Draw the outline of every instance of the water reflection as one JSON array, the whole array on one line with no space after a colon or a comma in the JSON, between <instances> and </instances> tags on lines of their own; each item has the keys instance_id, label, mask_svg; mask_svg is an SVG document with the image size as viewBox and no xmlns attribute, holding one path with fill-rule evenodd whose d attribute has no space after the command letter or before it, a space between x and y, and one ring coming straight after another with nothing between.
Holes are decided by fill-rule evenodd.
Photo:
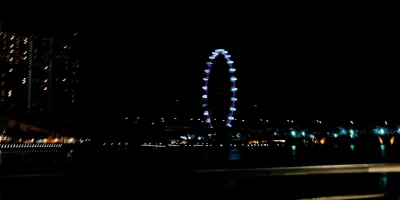
<instances>
[{"instance_id":1,"label":"water reflection","mask_svg":"<svg viewBox=\"0 0 400 200\"><path fill-rule=\"evenodd\" d=\"M354 151L355 149L355 147L352 143L350 146L351 151Z\"/></svg>"},{"instance_id":2,"label":"water reflection","mask_svg":"<svg viewBox=\"0 0 400 200\"><path fill-rule=\"evenodd\" d=\"M379 184L381 188L381 189L385 189L387 186L388 180L389 178L389 174L387 173L381 173Z\"/></svg>"},{"instance_id":3,"label":"water reflection","mask_svg":"<svg viewBox=\"0 0 400 200\"><path fill-rule=\"evenodd\" d=\"M380 147L381 151L381 156L384 157L386 156L385 146L383 143Z\"/></svg>"},{"instance_id":4,"label":"water reflection","mask_svg":"<svg viewBox=\"0 0 400 200\"><path fill-rule=\"evenodd\" d=\"M234 161L242 159L241 158L240 154L238 150L238 149L230 149L228 153L228 160Z\"/></svg>"},{"instance_id":5,"label":"water reflection","mask_svg":"<svg viewBox=\"0 0 400 200\"><path fill-rule=\"evenodd\" d=\"M296 159L296 146L294 145L290 148L292 148L292 159Z\"/></svg>"}]
</instances>

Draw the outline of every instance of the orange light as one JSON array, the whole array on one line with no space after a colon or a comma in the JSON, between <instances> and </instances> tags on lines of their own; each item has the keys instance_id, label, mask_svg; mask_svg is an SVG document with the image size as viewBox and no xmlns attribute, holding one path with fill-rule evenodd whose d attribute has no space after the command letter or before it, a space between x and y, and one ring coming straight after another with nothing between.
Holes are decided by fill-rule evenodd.
<instances>
[{"instance_id":1,"label":"orange light","mask_svg":"<svg viewBox=\"0 0 400 200\"><path fill-rule=\"evenodd\" d=\"M326 140L326 138L324 137L320 140L320 144L325 144Z\"/></svg>"}]
</instances>

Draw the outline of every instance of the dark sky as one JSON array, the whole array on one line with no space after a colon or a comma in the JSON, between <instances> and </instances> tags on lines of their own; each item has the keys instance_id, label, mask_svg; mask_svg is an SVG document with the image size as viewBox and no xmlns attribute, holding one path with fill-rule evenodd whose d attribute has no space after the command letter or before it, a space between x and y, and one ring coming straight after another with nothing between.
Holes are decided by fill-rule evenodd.
<instances>
[{"instance_id":1,"label":"dark sky","mask_svg":"<svg viewBox=\"0 0 400 200\"><path fill-rule=\"evenodd\" d=\"M62 34L66 34L70 33L79 32L82 30L82 22L78 21L79 20L73 21L61 21L56 19L52 20L41 20L33 19L32 21L24 19L19 20L14 18L15 19L7 19L3 20L3 29L8 30L12 30L26 32L39 33L57 35Z\"/></svg>"},{"instance_id":2,"label":"dark sky","mask_svg":"<svg viewBox=\"0 0 400 200\"><path fill-rule=\"evenodd\" d=\"M396 40L392 32L385 27L378 27L371 23L352 23L335 24L321 21L317 23L276 23L241 25L236 23L196 24L177 23L173 24L158 23L151 26L137 26L101 32L107 47L104 52L110 62L101 62L104 69L113 65L112 71L107 74L115 87L117 96L121 96L116 102L127 101L121 105L125 110L128 103L134 112L155 113L175 113L179 110L200 114L201 96L202 76L210 53L217 48L224 48L230 52L237 68L239 95L238 108L244 116L254 114L253 105L257 104L261 113L291 111L332 111L353 111L360 112L372 110L388 110L387 106L396 105L397 77ZM180 105L175 105L175 99L180 99ZM398 107L391 107L392 111Z\"/></svg>"},{"instance_id":3,"label":"dark sky","mask_svg":"<svg viewBox=\"0 0 400 200\"><path fill-rule=\"evenodd\" d=\"M374 22L346 21L342 23L322 20L306 21L287 19L289 20L263 21L227 22L223 21L207 22L174 21L170 20L142 22L132 21L116 23L106 26L93 26L82 32L86 44L83 51L88 55L84 67L85 75L91 86L87 86L102 105L117 113L129 112L155 114L171 113L181 110L190 113L199 113L201 98L202 76L209 56L214 49L221 48L229 51L237 69L239 102L238 107L243 111L243 115L250 115L254 112L251 108L257 103L260 112L301 111L351 111L381 110L390 105L397 99L397 71L398 61L396 48L398 41L390 27ZM73 32L85 26L82 22L72 22L49 25L42 22L37 22L26 25L42 31L51 30L58 33ZM180 102L177 106L176 99Z\"/></svg>"},{"instance_id":4,"label":"dark sky","mask_svg":"<svg viewBox=\"0 0 400 200\"><path fill-rule=\"evenodd\" d=\"M207 58L214 48L225 48L230 52L237 68L239 94L241 106L245 107L259 104L259 109L264 108L268 110L286 110L290 109L307 110L329 110L368 109L383 106L383 102L389 101L396 97L396 53L394 43L390 35L386 35L368 30L368 27L345 27L341 29L327 26L323 28L301 26L297 28L256 28L250 29L238 27L232 30L227 30L218 26L209 28L205 31L202 27L187 29L181 28L144 32L132 35L130 40L124 40L124 46L129 45L126 57L121 57L121 63L132 67L121 69L121 73L133 69L134 79L124 78L128 81L127 85L136 85L137 96L135 100L144 99L146 105L153 104L162 107L178 98L183 99L188 98L188 104L193 103L200 98L202 70L206 67ZM122 73L130 77L130 73ZM132 92L127 95L132 96Z\"/></svg>"}]
</instances>

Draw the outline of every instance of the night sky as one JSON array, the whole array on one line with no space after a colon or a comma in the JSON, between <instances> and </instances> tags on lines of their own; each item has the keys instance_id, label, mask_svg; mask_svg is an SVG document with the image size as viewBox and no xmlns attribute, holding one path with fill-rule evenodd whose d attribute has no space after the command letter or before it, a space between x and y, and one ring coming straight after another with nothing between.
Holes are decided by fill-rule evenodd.
<instances>
[{"instance_id":1,"label":"night sky","mask_svg":"<svg viewBox=\"0 0 400 200\"><path fill-rule=\"evenodd\" d=\"M32 21L24 19L19 20L15 18L9 19L2 20L3 24L2 23L3 29L8 30L29 33L41 34L56 35L62 35L70 33L81 32L83 23L78 20L74 21L70 20L65 21L61 21L57 19L51 20L42 20L32 19Z\"/></svg>"},{"instance_id":2,"label":"night sky","mask_svg":"<svg viewBox=\"0 0 400 200\"><path fill-rule=\"evenodd\" d=\"M228 50L237 69L238 105L238 114L248 116L257 113L288 112L368 112L372 111L393 112L398 109L393 106L398 97L397 68L398 64L392 32L382 27L378 28L370 24L348 22L343 24L322 21L312 22L268 23L254 22L250 24L227 23L223 22L209 23L196 23L169 21L146 22L125 24L113 24L106 27L93 27L81 33L85 41L83 57L85 74L83 83L87 83L87 91L95 94L88 96L89 102L96 100L96 106L100 105L105 108L104 112L111 112L115 114L148 115L160 116L171 115L201 115L201 95L202 79L208 58L213 50L220 48ZM38 22L27 25L43 32L50 30L54 33L71 33L84 27L82 22L61 23L52 27L45 23Z\"/></svg>"},{"instance_id":3,"label":"night sky","mask_svg":"<svg viewBox=\"0 0 400 200\"><path fill-rule=\"evenodd\" d=\"M238 105L246 116L252 114L252 106L257 103L260 112L283 111L350 111L381 110L397 99L396 56L389 36L383 37L375 32L367 32L362 30L352 31L351 27L343 30L333 28L321 29L304 27L297 29L255 29L237 28L230 32L220 27L210 27L207 31L200 28L184 29L171 29L135 34L132 40L128 40L124 45L130 44L132 49L126 50L127 56L121 59L122 65L130 64L134 78L121 80L121 85L136 85L135 89L123 95L132 102L140 102L133 106L133 110L145 108L145 112L170 108L176 99L180 99L185 110L199 108L201 99L201 91L203 71L206 66L207 58L215 48L223 48L229 51L237 69L239 97ZM130 68L123 68L119 73L130 71ZM122 73L130 78L131 73Z\"/></svg>"}]
</instances>

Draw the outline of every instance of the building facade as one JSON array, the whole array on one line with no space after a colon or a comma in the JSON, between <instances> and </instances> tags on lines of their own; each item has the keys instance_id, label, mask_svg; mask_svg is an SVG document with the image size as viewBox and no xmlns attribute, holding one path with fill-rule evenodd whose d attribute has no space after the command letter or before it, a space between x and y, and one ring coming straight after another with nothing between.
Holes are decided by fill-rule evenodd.
<instances>
[{"instance_id":1,"label":"building facade","mask_svg":"<svg viewBox=\"0 0 400 200\"><path fill-rule=\"evenodd\" d=\"M61 37L34 35L27 35L4 31L0 30L0 111L6 115L26 115L69 116L74 115L74 112L78 112L79 80L79 60L74 51L74 39L78 35L72 34L68 37Z\"/></svg>"},{"instance_id":2,"label":"building facade","mask_svg":"<svg viewBox=\"0 0 400 200\"><path fill-rule=\"evenodd\" d=\"M79 105L80 77L79 79L80 71L80 61L76 51L77 49L76 42L78 35L74 34L61 40L57 40L56 42L54 51L55 55L53 63L52 80L52 92L51 100L53 103L53 112L59 115L66 115L70 116L79 113Z\"/></svg>"},{"instance_id":3,"label":"building facade","mask_svg":"<svg viewBox=\"0 0 400 200\"><path fill-rule=\"evenodd\" d=\"M0 30L0 106L1 112L26 112L28 107L28 80L29 58L28 60L29 52L29 38L19 35L13 33L1 32Z\"/></svg>"}]
</instances>

